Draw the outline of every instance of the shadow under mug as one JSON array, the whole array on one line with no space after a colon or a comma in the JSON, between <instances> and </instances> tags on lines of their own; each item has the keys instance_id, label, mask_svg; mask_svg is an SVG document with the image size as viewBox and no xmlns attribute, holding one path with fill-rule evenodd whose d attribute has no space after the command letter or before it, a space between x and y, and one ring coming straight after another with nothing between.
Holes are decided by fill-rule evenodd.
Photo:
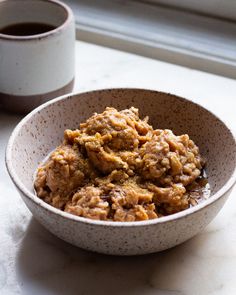
<instances>
[{"instance_id":1,"label":"shadow under mug","mask_svg":"<svg viewBox=\"0 0 236 295\"><path fill-rule=\"evenodd\" d=\"M0 2L0 104L3 108L13 112L22 113L27 113L39 105L46 101L56 97L73 91L75 71L75 26L73 14L70 8L66 5L56 0L4 0ZM14 28L22 26L26 29L31 26L31 33L27 35L27 30L20 35L17 31L14 33ZM34 25L40 27L40 23L45 28L50 28L49 30L32 33Z\"/></svg>"}]
</instances>

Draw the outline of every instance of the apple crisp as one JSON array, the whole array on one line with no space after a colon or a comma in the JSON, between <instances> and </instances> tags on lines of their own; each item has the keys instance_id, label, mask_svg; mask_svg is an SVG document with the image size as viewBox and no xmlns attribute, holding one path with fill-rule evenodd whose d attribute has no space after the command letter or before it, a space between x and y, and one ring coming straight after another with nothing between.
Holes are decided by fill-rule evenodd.
<instances>
[{"instance_id":1,"label":"apple crisp","mask_svg":"<svg viewBox=\"0 0 236 295\"><path fill-rule=\"evenodd\" d=\"M157 218L184 210L199 203L203 199L209 196L209 185L205 177L203 169L205 162L199 153L199 149L187 134L177 136L170 130L154 129L148 122L148 117L140 120L138 109L133 107L120 111L108 106L102 114L96 113L85 122L80 124L80 128L75 130L65 130L63 143L56 148L42 165L38 168L34 184L37 196L52 206L78 216L99 220L122 221L139 221Z\"/></svg>"}]
</instances>

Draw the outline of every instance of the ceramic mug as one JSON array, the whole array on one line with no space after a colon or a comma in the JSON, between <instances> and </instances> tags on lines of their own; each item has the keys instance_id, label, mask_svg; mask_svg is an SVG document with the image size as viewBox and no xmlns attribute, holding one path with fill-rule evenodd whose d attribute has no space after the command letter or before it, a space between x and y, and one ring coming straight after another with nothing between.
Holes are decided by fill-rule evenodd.
<instances>
[{"instance_id":1,"label":"ceramic mug","mask_svg":"<svg viewBox=\"0 0 236 295\"><path fill-rule=\"evenodd\" d=\"M0 104L6 109L14 112L23 113L28 112L45 101L72 91L74 83L75 67L75 27L73 14L70 8L66 5L56 0L4 0L0 2Z\"/></svg>"}]
</instances>

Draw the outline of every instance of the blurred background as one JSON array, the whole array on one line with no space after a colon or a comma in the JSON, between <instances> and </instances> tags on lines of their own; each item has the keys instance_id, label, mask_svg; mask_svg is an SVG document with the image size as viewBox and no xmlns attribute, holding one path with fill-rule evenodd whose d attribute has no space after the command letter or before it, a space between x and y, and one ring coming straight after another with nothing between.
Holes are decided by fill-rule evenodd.
<instances>
[{"instance_id":1,"label":"blurred background","mask_svg":"<svg viewBox=\"0 0 236 295\"><path fill-rule=\"evenodd\" d=\"M236 1L232 0L138 0L66 0L65 2L72 7L76 17L77 33L77 39L119 49L165 61L234 78L236 78Z\"/></svg>"}]
</instances>

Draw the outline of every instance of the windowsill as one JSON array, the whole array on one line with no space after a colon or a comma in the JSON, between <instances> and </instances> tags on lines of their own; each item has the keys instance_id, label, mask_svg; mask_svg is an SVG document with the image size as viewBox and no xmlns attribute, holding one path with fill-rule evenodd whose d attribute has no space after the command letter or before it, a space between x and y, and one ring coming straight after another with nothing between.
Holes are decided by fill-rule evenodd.
<instances>
[{"instance_id":1,"label":"windowsill","mask_svg":"<svg viewBox=\"0 0 236 295\"><path fill-rule=\"evenodd\" d=\"M66 2L71 6L75 14L77 29L77 39L80 40L118 49L161 60L233 78L236 78L236 23L221 20L163 7L158 7L139 2L131 1L130 2L101 0L94 1L80 0L67 0ZM197 22L198 26L194 26Z\"/></svg>"}]
</instances>

